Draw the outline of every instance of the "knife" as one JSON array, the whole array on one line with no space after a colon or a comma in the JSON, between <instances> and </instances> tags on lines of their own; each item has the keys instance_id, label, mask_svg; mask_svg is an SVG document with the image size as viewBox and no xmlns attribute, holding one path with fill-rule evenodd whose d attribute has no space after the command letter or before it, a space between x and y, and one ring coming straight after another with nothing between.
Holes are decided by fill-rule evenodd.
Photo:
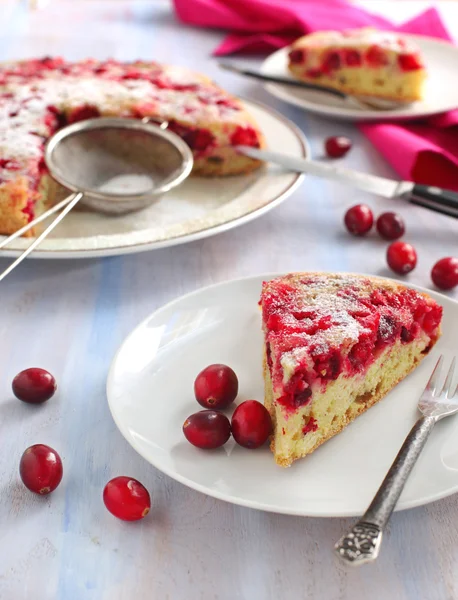
<instances>
[{"instance_id":1,"label":"knife","mask_svg":"<svg viewBox=\"0 0 458 600\"><path fill-rule=\"evenodd\" d=\"M236 150L245 155L262 161L275 163L295 172L299 172L335 181L355 187L362 190L388 198L402 198L412 203L458 219L458 193L437 187L419 184L407 181L399 181L364 173L341 167L334 166L321 162L289 156L284 154L261 150L253 147L240 145L236 146Z\"/></svg>"}]
</instances>

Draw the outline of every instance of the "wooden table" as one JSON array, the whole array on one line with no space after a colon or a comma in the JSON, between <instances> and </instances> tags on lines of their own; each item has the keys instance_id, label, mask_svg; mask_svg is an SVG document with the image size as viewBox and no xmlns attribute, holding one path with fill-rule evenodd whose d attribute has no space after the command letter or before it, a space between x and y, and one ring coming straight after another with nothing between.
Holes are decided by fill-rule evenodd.
<instances>
[{"instance_id":1,"label":"wooden table","mask_svg":"<svg viewBox=\"0 0 458 600\"><path fill-rule=\"evenodd\" d=\"M458 598L458 503L456 497L394 515L377 564L349 572L334 564L331 546L349 526L350 519L297 518L263 513L216 501L176 483L143 461L122 438L110 416L105 395L105 379L113 354L128 332L141 320L169 299L211 283L263 272L294 270L348 270L386 275L384 264L385 243L371 239L351 239L340 225L345 207L366 200L379 212L399 205L322 181L309 179L285 204L255 222L219 236L183 246L136 255L99 260L45 261L29 260L1 285L0 360L0 599L5 600L199 600L265 600L282 599L345 600L450 600ZM122 59L153 58L195 67L214 76L232 91L266 102L297 123L307 135L318 158L325 136L341 133L351 136L356 143L344 164L388 176L394 173L353 126L312 117L267 95L260 86L218 71L209 53L222 36L218 31L200 31L177 24L167 2L84 1L51 2L45 9L29 12L22 3L1 3L0 56L2 60L29 56L62 54L71 60L92 56ZM408 280L428 287L430 265L440 257L457 253L457 221L403 204L399 209L408 223L408 237L419 250L420 263ZM27 492L18 479L18 461L26 446L42 441L59 450L65 465L64 481L51 497L36 497ZM101 498L103 486L111 477L124 473L139 478L152 493L153 513L140 524L124 524L105 511ZM59 394L44 407L26 406L11 397L11 380L19 370L33 365L46 367L58 377ZM425 3L372 2L373 8L401 19L415 13ZM441 9L458 38L457 4L448 2Z\"/></svg>"}]
</instances>

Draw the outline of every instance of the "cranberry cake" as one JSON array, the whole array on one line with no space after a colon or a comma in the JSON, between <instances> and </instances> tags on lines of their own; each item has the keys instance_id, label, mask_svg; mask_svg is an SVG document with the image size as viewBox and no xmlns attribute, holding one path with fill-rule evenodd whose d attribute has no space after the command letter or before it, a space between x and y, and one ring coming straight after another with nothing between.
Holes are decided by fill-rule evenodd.
<instances>
[{"instance_id":1,"label":"cranberry cake","mask_svg":"<svg viewBox=\"0 0 458 600\"><path fill-rule=\"evenodd\" d=\"M274 426L274 434L271 446L276 462L282 466L289 466L293 461L313 452L318 446L338 433L355 418L381 399L417 365L431 349L440 335L442 309L431 297L396 283L374 277L343 274L299 273L289 275L264 283L261 298L265 344L264 374L265 378L265 404L271 415Z\"/></svg>"},{"instance_id":2,"label":"cranberry cake","mask_svg":"<svg viewBox=\"0 0 458 600\"><path fill-rule=\"evenodd\" d=\"M421 99L426 72L419 49L410 41L392 32L379 31L369 28L354 30L316 32L300 38L290 47L288 68L292 74L303 81L315 83L334 88L348 94L377 97L402 102L411 102Z\"/></svg>"},{"instance_id":3,"label":"cranberry cake","mask_svg":"<svg viewBox=\"0 0 458 600\"><path fill-rule=\"evenodd\" d=\"M240 144L260 147L264 145L263 137L255 122L238 99L228 94L206 77L183 68L164 66L151 62L120 63L112 60L102 61L86 60L72 64L59 58L44 58L0 65L0 234L10 234L30 221L52 202L56 185L47 174L43 158L45 141L63 125L98 116L115 116L135 118L152 117L169 122L169 128L183 138L194 152L194 173L206 176L215 176L247 173L259 166L260 162L236 153L233 146Z\"/></svg>"}]
</instances>

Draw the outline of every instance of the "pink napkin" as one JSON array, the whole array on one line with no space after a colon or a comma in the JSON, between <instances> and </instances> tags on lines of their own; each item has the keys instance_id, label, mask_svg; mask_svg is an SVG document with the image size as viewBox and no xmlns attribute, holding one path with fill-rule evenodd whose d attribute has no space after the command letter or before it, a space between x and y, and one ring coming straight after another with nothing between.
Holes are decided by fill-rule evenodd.
<instances>
[{"instance_id":1,"label":"pink napkin","mask_svg":"<svg viewBox=\"0 0 458 600\"><path fill-rule=\"evenodd\" d=\"M372 26L382 29L421 34L447 40L452 40L435 8L431 8L398 27L382 17L374 15L343 0L174 0L177 14L182 21L199 26L233 30L213 53L221 55L239 52L269 52L289 44L299 36L316 30L356 28L366 26ZM458 109L448 113L416 122L403 124L393 123L363 124L359 127L402 178L420 183L450 188L458 191Z\"/></svg>"}]
</instances>

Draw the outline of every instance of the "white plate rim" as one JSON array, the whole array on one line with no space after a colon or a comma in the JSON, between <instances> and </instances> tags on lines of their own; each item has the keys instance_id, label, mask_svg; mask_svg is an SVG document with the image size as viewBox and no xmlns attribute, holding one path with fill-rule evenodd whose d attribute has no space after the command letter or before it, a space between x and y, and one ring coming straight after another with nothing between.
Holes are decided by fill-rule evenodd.
<instances>
[{"instance_id":1,"label":"white plate rim","mask_svg":"<svg viewBox=\"0 0 458 600\"><path fill-rule=\"evenodd\" d=\"M458 108L458 104L447 108L436 109L432 108L428 110L413 112L401 111L396 109L380 111L373 110L361 111L349 108L321 105L317 102L298 99L279 84L267 83L263 86L273 96L283 101L323 117L356 122L369 122L390 120L403 121L414 120L436 115ZM458 47L451 41L418 34L410 34L399 32L402 36L415 42L436 44L456 52L458 58ZM260 71L266 74L270 74L270 63L287 53L288 47L283 47L269 55L261 64Z\"/></svg>"},{"instance_id":2,"label":"white plate rim","mask_svg":"<svg viewBox=\"0 0 458 600\"><path fill-rule=\"evenodd\" d=\"M128 244L121 244L111 247L92 249L70 249L60 250L38 248L28 257L34 259L75 259L94 258L139 253L183 244L210 237L227 231L250 222L272 210L286 200L301 185L306 175L302 173L292 173L292 180L283 191L261 206L244 214L217 225L203 228L188 234L181 235L157 241ZM239 96L237 97L245 103L251 104L264 111L288 128L295 136L301 148L301 158L310 158L312 154L310 143L305 135L299 127L277 110L261 102ZM10 250L6 248L0 252L0 258L14 258L20 256L24 250ZM128 234L121 234L128 237Z\"/></svg>"},{"instance_id":3,"label":"white plate rim","mask_svg":"<svg viewBox=\"0 0 458 600\"><path fill-rule=\"evenodd\" d=\"M361 514L350 510L346 510L327 512L321 512L317 510L310 510L304 511L292 508L285 508L280 505L264 504L258 501L246 500L226 494L200 484L165 467L150 459L135 443L124 427L117 418L110 398L117 362L123 347L148 321L187 299L219 287L241 283L252 280L268 280L285 275L285 272L275 272L248 276L227 280L206 286L177 297L158 308L140 322L131 331L124 339L116 351L109 368L106 384L107 403L112 417L116 426L124 438L139 455L155 468L169 477L189 488L213 498L235 505L271 513L306 517L329 518L357 517ZM458 492L458 483L453 487L443 492L409 501L399 501L395 508L394 513L425 505L448 497ZM417 291L436 296L440 302L441 297L455 305L458 311L458 301L435 290L431 290L408 282L402 282L402 284ZM367 273L343 272L339 274L350 274L368 276ZM400 280L377 276L381 279L396 283Z\"/></svg>"}]
</instances>

